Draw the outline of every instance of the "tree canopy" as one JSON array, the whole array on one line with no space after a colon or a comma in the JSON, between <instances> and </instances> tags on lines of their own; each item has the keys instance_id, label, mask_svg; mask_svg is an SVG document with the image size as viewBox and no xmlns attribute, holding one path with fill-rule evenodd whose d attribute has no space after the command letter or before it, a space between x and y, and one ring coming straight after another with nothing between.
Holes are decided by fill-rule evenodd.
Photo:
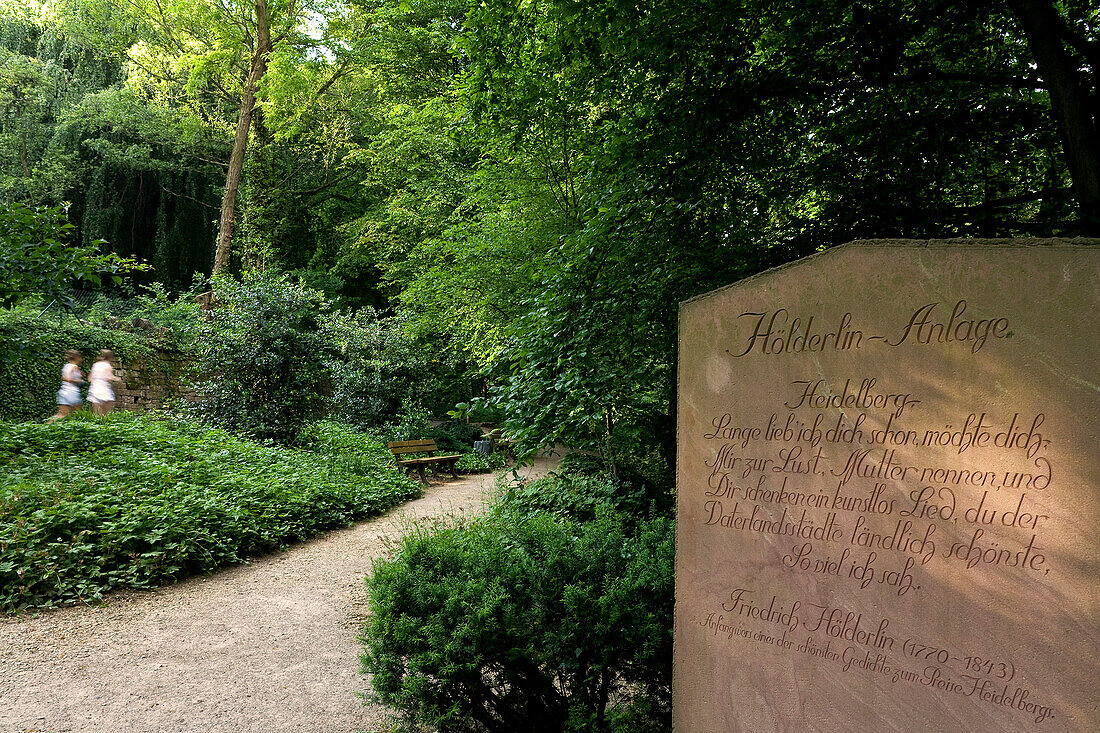
<instances>
[{"instance_id":1,"label":"tree canopy","mask_svg":"<svg viewBox=\"0 0 1100 733\"><path fill-rule=\"evenodd\" d=\"M619 0L268 0L240 3L223 0L64 0L46 13L6 0L0 42L0 199L36 206L72 201L73 236L85 244L104 237L118 254L148 257L155 269L144 276L175 287L213 269L288 271L352 309L370 305L470 377L471 397L487 398L511 420L512 433L531 444L558 439L580 447L669 452L674 408L676 303L760 270L852 239L1095 235L1100 233L1100 10L1085 0L978 0L939 4L906 0L808 0L804 2Z\"/></svg>"}]
</instances>

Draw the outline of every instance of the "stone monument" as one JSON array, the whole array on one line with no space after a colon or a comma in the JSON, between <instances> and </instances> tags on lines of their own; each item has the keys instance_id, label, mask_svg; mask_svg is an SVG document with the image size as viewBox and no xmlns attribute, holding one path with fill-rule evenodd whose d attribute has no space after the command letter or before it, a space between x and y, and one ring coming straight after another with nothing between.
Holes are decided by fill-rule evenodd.
<instances>
[{"instance_id":1,"label":"stone monument","mask_svg":"<svg viewBox=\"0 0 1100 733\"><path fill-rule=\"evenodd\" d=\"M872 241L845 245L686 302L680 314L674 718L676 733L847 731L1100 731L1100 316L1100 240Z\"/></svg>"}]
</instances>

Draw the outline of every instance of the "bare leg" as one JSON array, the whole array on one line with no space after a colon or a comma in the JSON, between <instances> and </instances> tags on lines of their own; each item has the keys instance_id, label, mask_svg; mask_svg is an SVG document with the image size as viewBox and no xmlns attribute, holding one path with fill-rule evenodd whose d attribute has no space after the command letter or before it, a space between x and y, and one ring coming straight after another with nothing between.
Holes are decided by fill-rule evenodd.
<instances>
[{"instance_id":1,"label":"bare leg","mask_svg":"<svg viewBox=\"0 0 1100 733\"><path fill-rule=\"evenodd\" d=\"M58 405L57 413L47 419L47 422L55 422L63 419L74 411L74 406L68 405Z\"/></svg>"}]
</instances>

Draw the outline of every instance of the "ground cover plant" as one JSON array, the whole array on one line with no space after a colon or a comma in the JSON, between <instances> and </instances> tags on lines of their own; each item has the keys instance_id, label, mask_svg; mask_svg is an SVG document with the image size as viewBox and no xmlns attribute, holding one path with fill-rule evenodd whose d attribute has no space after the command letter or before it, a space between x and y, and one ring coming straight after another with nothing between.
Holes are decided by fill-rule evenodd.
<instances>
[{"instance_id":1,"label":"ground cover plant","mask_svg":"<svg viewBox=\"0 0 1100 733\"><path fill-rule=\"evenodd\" d=\"M386 510L419 494L419 485L395 472L383 442L348 433L326 441L324 426L315 429L310 450L289 449L240 439L222 431L171 419L116 413L103 420L78 417L53 425L0 423L0 610L7 611L97 599L115 587L147 588L195 573L207 572L255 553L266 552Z\"/></svg>"},{"instance_id":2,"label":"ground cover plant","mask_svg":"<svg viewBox=\"0 0 1100 733\"><path fill-rule=\"evenodd\" d=\"M483 454L475 451L463 454L456 464L456 469L465 473L482 473L496 471L506 467L506 458L504 453L498 451L490 454Z\"/></svg>"}]
</instances>

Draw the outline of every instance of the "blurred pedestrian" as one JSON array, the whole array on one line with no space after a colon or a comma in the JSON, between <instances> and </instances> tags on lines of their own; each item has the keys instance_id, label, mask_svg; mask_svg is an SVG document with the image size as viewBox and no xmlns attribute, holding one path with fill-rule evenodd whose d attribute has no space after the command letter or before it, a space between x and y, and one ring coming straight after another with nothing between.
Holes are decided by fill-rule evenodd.
<instances>
[{"instance_id":1,"label":"blurred pedestrian","mask_svg":"<svg viewBox=\"0 0 1100 733\"><path fill-rule=\"evenodd\" d=\"M82 361L82 356L80 352L75 350L70 350L66 352L67 363L62 366L62 384L57 393L57 400L58 408L56 413L47 420L51 422L63 419L80 407L82 401L80 389L80 385L85 383L84 376L80 368Z\"/></svg>"},{"instance_id":2,"label":"blurred pedestrian","mask_svg":"<svg viewBox=\"0 0 1100 733\"><path fill-rule=\"evenodd\" d=\"M92 405L93 414L104 415L112 411L115 405L115 397L113 384L122 380L114 374L113 364L114 356L112 350L104 349L100 351L98 362L94 363L89 373L89 386L87 399Z\"/></svg>"}]
</instances>

